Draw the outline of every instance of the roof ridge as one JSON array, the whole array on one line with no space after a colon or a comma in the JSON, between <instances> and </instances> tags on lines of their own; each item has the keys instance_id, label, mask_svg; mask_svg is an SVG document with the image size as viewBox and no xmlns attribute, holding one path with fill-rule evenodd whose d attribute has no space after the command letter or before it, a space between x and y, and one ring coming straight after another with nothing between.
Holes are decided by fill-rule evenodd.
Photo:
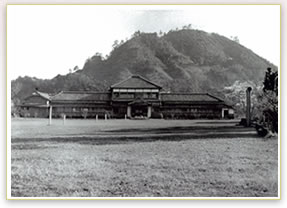
<instances>
[{"instance_id":1,"label":"roof ridge","mask_svg":"<svg viewBox=\"0 0 287 208\"><path fill-rule=\"evenodd\" d=\"M219 100L219 101L223 101L224 103L224 100L215 96L208 93L206 94L209 95L209 96Z\"/></svg>"},{"instance_id":2,"label":"roof ridge","mask_svg":"<svg viewBox=\"0 0 287 208\"><path fill-rule=\"evenodd\" d=\"M118 82L110 86L110 88L112 88L117 85L121 84L129 79L133 78L132 77L132 75L128 77L128 78Z\"/></svg>"},{"instance_id":3,"label":"roof ridge","mask_svg":"<svg viewBox=\"0 0 287 208\"><path fill-rule=\"evenodd\" d=\"M173 94L180 95L178 94L183 95L210 95L207 93L194 93L180 92L174 92L172 93L164 92L159 94L166 94L175 95Z\"/></svg>"},{"instance_id":4,"label":"roof ridge","mask_svg":"<svg viewBox=\"0 0 287 208\"><path fill-rule=\"evenodd\" d=\"M142 76L140 75L134 75L132 76L137 77L147 82L160 88L162 88L162 87L148 80Z\"/></svg>"},{"instance_id":5,"label":"roof ridge","mask_svg":"<svg viewBox=\"0 0 287 208\"><path fill-rule=\"evenodd\" d=\"M51 95L49 93L41 92L37 90L36 89L36 93L40 96L46 99L50 100L51 99Z\"/></svg>"},{"instance_id":6,"label":"roof ridge","mask_svg":"<svg viewBox=\"0 0 287 208\"><path fill-rule=\"evenodd\" d=\"M132 75L128 77L128 78L121 81L110 86L110 88L114 88L119 85L123 83L128 81L129 80L133 78L138 78L156 87L161 89L162 87L148 80L140 75L136 74L137 75Z\"/></svg>"},{"instance_id":7,"label":"roof ridge","mask_svg":"<svg viewBox=\"0 0 287 208\"><path fill-rule=\"evenodd\" d=\"M101 92L93 91L62 91L58 94L63 93L80 93L78 94L83 93L98 94L103 94L110 93L106 91L105 93L105 91Z\"/></svg>"}]
</instances>

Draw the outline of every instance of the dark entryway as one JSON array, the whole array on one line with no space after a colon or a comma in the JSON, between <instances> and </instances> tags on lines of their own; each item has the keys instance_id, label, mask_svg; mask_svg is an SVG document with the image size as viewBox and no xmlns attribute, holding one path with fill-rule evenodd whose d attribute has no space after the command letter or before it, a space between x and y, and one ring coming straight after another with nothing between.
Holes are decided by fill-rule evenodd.
<instances>
[{"instance_id":1,"label":"dark entryway","mask_svg":"<svg viewBox=\"0 0 287 208\"><path fill-rule=\"evenodd\" d=\"M223 112L224 118L228 118L229 115L228 110L224 110Z\"/></svg>"},{"instance_id":2,"label":"dark entryway","mask_svg":"<svg viewBox=\"0 0 287 208\"><path fill-rule=\"evenodd\" d=\"M131 108L131 116L134 117L147 117L147 115L148 107L145 105L132 105Z\"/></svg>"}]
</instances>

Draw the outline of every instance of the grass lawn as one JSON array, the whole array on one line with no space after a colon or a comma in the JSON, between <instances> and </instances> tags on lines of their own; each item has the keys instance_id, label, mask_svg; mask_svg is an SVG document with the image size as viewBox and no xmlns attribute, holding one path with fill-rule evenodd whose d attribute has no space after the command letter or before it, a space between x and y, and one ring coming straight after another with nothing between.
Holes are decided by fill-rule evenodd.
<instances>
[{"instance_id":1,"label":"grass lawn","mask_svg":"<svg viewBox=\"0 0 287 208\"><path fill-rule=\"evenodd\" d=\"M134 133L134 130L146 130L149 132L154 129L166 128L193 127L206 127L210 128L210 126L223 127L221 128L232 127L232 129L237 121L229 120L224 120L220 121L216 120L162 120L158 119L144 120L123 120L125 119L117 120L93 120L67 119L64 126L63 120L59 119L53 119L52 125L48 125L48 119L28 119L18 118L12 120L11 130L12 138L42 138L59 137L90 135L99 135L99 133L116 131L128 133L125 131L132 130Z\"/></svg>"},{"instance_id":2,"label":"grass lawn","mask_svg":"<svg viewBox=\"0 0 287 208\"><path fill-rule=\"evenodd\" d=\"M176 197L276 197L278 193L278 139L263 140L250 133L250 129L244 130L237 128L230 122L200 121L167 121L149 120L145 121L115 120L110 121L76 120L67 121L65 127L60 120L55 120L53 126L47 126L47 120L35 119L12 120L12 136L11 157L12 175L11 181L12 197L108 197ZM220 133L232 132L232 127L235 132L247 133L242 136L233 135L221 137ZM145 135L145 137L137 136L130 138L122 138L123 134ZM165 136L163 132L169 133L169 129L178 133L175 135ZM220 135L214 138L205 132ZM195 135L182 134L191 131ZM148 129L158 136L150 135ZM84 134L88 137L78 137Z\"/></svg>"}]
</instances>

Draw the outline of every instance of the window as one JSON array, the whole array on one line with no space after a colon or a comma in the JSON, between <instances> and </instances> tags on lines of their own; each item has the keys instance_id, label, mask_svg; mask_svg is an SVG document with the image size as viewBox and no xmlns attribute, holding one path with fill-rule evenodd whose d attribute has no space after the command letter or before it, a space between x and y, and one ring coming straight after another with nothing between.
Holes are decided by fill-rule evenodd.
<instances>
[{"instance_id":1,"label":"window","mask_svg":"<svg viewBox=\"0 0 287 208\"><path fill-rule=\"evenodd\" d=\"M120 96L120 98L125 98L129 99L134 98L134 94L126 93L121 93Z\"/></svg>"},{"instance_id":2,"label":"window","mask_svg":"<svg viewBox=\"0 0 287 208\"><path fill-rule=\"evenodd\" d=\"M149 93L149 98L157 98L157 94L155 93L151 93L150 95Z\"/></svg>"},{"instance_id":3,"label":"window","mask_svg":"<svg viewBox=\"0 0 287 208\"><path fill-rule=\"evenodd\" d=\"M119 93L117 92L115 92L114 95L114 97L117 97L115 98L119 97Z\"/></svg>"}]
</instances>

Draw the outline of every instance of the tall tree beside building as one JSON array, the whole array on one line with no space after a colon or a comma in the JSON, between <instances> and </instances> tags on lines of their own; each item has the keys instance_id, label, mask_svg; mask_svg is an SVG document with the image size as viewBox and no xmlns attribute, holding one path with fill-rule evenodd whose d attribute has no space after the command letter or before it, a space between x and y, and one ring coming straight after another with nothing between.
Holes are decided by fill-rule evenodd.
<instances>
[{"instance_id":1,"label":"tall tree beside building","mask_svg":"<svg viewBox=\"0 0 287 208\"><path fill-rule=\"evenodd\" d=\"M272 71L272 69L271 68L267 68L267 69L263 83L263 88L262 93L259 97L261 105L260 104L263 120L263 122L267 125L270 130L274 132L278 132L278 72L276 71Z\"/></svg>"}]
</instances>

